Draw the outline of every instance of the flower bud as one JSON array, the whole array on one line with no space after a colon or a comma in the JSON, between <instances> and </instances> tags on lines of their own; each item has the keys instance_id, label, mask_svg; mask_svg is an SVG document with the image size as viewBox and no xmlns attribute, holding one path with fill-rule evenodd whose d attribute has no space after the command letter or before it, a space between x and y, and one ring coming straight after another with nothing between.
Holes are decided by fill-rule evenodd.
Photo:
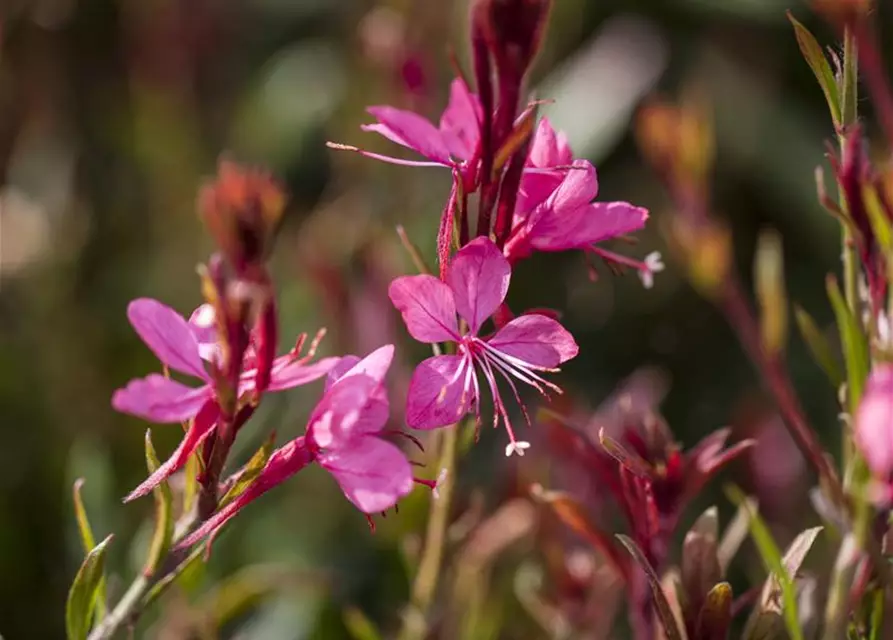
<instances>
[{"instance_id":1,"label":"flower bud","mask_svg":"<svg viewBox=\"0 0 893 640\"><path fill-rule=\"evenodd\" d=\"M515 78L519 81L526 72L539 48L551 5L551 0L479 0L473 12L473 19L480 22L479 26L486 40L495 61L498 73Z\"/></svg>"},{"instance_id":2,"label":"flower bud","mask_svg":"<svg viewBox=\"0 0 893 640\"><path fill-rule=\"evenodd\" d=\"M260 171L247 169L227 160L220 161L216 180L204 186L199 193L198 208L201 216L220 250L237 274L241 274L253 266L258 266L265 261L284 209L286 197L282 188L268 175Z\"/></svg>"},{"instance_id":3,"label":"flower bud","mask_svg":"<svg viewBox=\"0 0 893 640\"><path fill-rule=\"evenodd\" d=\"M855 441L870 468L875 475L886 478L893 470L893 364L885 363L875 366L867 382L866 387L855 417Z\"/></svg>"}]
</instances>

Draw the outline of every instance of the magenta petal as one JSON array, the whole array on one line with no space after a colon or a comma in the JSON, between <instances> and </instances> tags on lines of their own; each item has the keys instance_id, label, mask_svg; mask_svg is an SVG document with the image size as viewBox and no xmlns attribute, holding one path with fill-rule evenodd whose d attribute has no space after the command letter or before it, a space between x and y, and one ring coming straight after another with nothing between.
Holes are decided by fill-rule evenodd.
<instances>
[{"instance_id":1,"label":"magenta petal","mask_svg":"<svg viewBox=\"0 0 893 640\"><path fill-rule=\"evenodd\" d=\"M325 393L310 416L307 427L307 436L317 447L334 449L343 446L354 438L366 433L376 433L385 425L389 416L389 407L386 396L380 383L366 375L351 375L336 382Z\"/></svg>"},{"instance_id":2,"label":"magenta petal","mask_svg":"<svg viewBox=\"0 0 893 640\"><path fill-rule=\"evenodd\" d=\"M577 160L567 172L562 182L548 199L547 206L557 210L568 209L573 209L591 202L598 193L598 183L595 168L590 162L583 160Z\"/></svg>"},{"instance_id":3,"label":"magenta petal","mask_svg":"<svg viewBox=\"0 0 893 640\"><path fill-rule=\"evenodd\" d=\"M289 356L282 356L275 361L271 373L271 381L267 391L280 391L309 383L321 378L330 372L332 368L338 365L340 358L336 357L323 358L310 364ZM248 387L253 387L254 372L250 372Z\"/></svg>"},{"instance_id":4,"label":"magenta petal","mask_svg":"<svg viewBox=\"0 0 893 640\"><path fill-rule=\"evenodd\" d=\"M469 374L468 368L473 366L464 356L451 355L428 358L416 367L409 386L406 410L406 420L408 425L417 429L430 429L450 425L456 422L468 412L475 400L474 388L469 377L475 375L473 368ZM469 380L468 389L465 380Z\"/></svg>"},{"instance_id":5,"label":"magenta petal","mask_svg":"<svg viewBox=\"0 0 893 640\"><path fill-rule=\"evenodd\" d=\"M893 365L880 364L874 368L869 378L855 417L855 440L870 468L877 476L885 477L893 471Z\"/></svg>"},{"instance_id":6,"label":"magenta petal","mask_svg":"<svg viewBox=\"0 0 893 640\"><path fill-rule=\"evenodd\" d=\"M212 536L248 504L301 470L312 460L305 446L303 437L299 437L274 452L258 477L243 493L221 509L177 545L181 548L190 546L210 535Z\"/></svg>"},{"instance_id":7,"label":"magenta petal","mask_svg":"<svg viewBox=\"0 0 893 640\"><path fill-rule=\"evenodd\" d=\"M412 469L403 452L394 445L373 436L367 436L355 440L349 448L330 450L320 454L316 460L333 475L347 498L361 511L368 514L382 512L394 506L398 500L409 493L413 487Z\"/></svg>"},{"instance_id":8,"label":"magenta petal","mask_svg":"<svg viewBox=\"0 0 893 640\"><path fill-rule=\"evenodd\" d=\"M549 369L575 357L578 352L578 347L572 335L555 320L539 314L525 314L514 319L497 332L486 344L502 353L518 359L531 366Z\"/></svg>"},{"instance_id":9,"label":"magenta petal","mask_svg":"<svg viewBox=\"0 0 893 640\"><path fill-rule=\"evenodd\" d=\"M410 335L418 341L429 343L455 341L459 339L454 297L451 289L436 277L429 275L416 275L396 278L389 287L389 297L402 316Z\"/></svg>"},{"instance_id":10,"label":"magenta petal","mask_svg":"<svg viewBox=\"0 0 893 640\"><path fill-rule=\"evenodd\" d=\"M196 388L192 388L158 374L151 374L145 378L131 380L125 388L119 389L113 394L112 405L115 410L144 418L152 422L165 423L181 422L193 418L212 393L211 388L206 385Z\"/></svg>"},{"instance_id":11,"label":"magenta petal","mask_svg":"<svg viewBox=\"0 0 893 640\"><path fill-rule=\"evenodd\" d=\"M531 227L528 233L531 246L542 251L558 251L575 248L584 248L601 241L636 231L643 228L648 216L647 210L624 202L596 202L568 212L553 211L539 218Z\"/></svg>"},{"instance_id":12,"label":"magenta petal","mask_svg":"<svg viewBox=\"0 0 893 640\"><path fill-rule=\"evenodd\" d=\"M464 80L456 77L451 84L449 102L441 117L440 124L440 130L444 141L451 155L455 158L462 160L469 160L473 155L479 142L480 132L481 107L476 96L471 94Z\"/></svg>"},{"instance_id":13,"label":"magenta petal","mask_svg":"<svg viewBox=\"0 0 893 640\"><path fill-rule=\"evenodd\" d=\"M187 321L171 308L153 299L143 298L132 301L128 306L127 313L129 320L136 332L162 363L177 371L189 374L204 380L208 379L193 330Z\"/></svg>"},{"instance_id":14,"label":"magenta petal","mask_svg":"<svg viewBox=\"0 0 893 640\"><path fill-rule=\"evenodd\" d=\"M564 136L555 131L548 119L545 117L540 120L533 138L527 162L533 166L542 168L564 165L570 165L573 161L573 155Z\"/></svg>"},{"instance_id":15,"label":"magenta petal","mask_svg":"<svg viewBox=\"0 0 893 640\"><path fill-rule=\"evenodd\" d=\"M394 346L391 344L386 344L375 350L361 360L359 360L340 377L344 378L355 375L363 375L371 378L378 383L382 383L392 362L394 353Z\"/></svg>"},{"instance_id":16,"label":"magenta petal","mask_svg":"<svg viewBox=\"0 0 893 640\"><path fill-rule=\"evenodd\" d=\"M472 334L476 334L483 322L493 314L505 298L509 287L511 272L511 267L502 253L488 237L481 236L475 239L457 252L446 274L446 281L453 292L457 311L468 323Z\"/></svg>"},{"instance_id":17,"label":"magenta petal","mask_svg":"<svg viewBox=\"0 0 893 640\"><path fill-rule=\"evenodd\" d=\"M341 357L338 363L328 372L325 387L326 391L336 382L361 361L360 357L353 355L346 355Z\"/></svg>"},{"instance_id":18,"label":"magenta petal","mask_svg":"<svg viewBox=\"0 0 893 640\"><path fill-rule=\"evenodd\" d=\"M364 125L363 130L376 132L394 142L417 152L429 159L446 165L450 164L449 152L439 130L429 121L415 113L386 106L377 106L366 109L380 122L378 124Z\"/></svg>"},{"instance_id":19,"label":"magenta petal","mask_svg":"<svg viewBox=\"0 0 893 640\"><path fill-rule=\"evenodd\" d=\"M219 414L216 402L208 400L198 413L177 448L166 462L162 464L142 483L125 498L123 502L128 502L147 494L186 464L189 457L212 432L215 427Z\"/></svg>"}]
</instances>

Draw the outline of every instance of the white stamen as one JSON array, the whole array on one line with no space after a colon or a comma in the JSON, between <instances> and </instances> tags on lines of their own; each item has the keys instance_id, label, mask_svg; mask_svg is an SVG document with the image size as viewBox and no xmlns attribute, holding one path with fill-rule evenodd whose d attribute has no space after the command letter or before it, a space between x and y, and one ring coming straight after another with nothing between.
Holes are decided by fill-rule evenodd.
<instances>
[{"instance_id":1,"label":"white stamen","mask_svg":"<svg viewBox=\"0 0 893 640\"><path fill-rule=\"evenodd\" d=\"M506 446L505 453L506 457L510 457L513 453L517 453L517 455L523 457L525 450L530 448L530 443L525 441L515 441L510 443Z\"/></svg>"},{"instance_id":2,"label":"white stamen","mask_svg":"<svg viewBox=\"0 0 893 640\"><path fill-rule=\"evenodd\" d=\"M639 275L644 287L649 290L653 287L654 279L654 274L663 271L665 268L660 252L652 252L645 257L644 263L644 268L640 269Z\"/></svg>"}]
</instances>

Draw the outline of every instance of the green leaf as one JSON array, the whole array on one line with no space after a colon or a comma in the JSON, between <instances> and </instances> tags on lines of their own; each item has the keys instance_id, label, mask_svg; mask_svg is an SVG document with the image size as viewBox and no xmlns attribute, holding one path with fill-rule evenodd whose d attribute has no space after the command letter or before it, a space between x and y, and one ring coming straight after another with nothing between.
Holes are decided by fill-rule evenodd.
<instances>
[{"instance_id":1,"label":"green leaf","mask_svg":"<svg viewBox=\"0 0 893 640\"><path fill-rule=\"evenodd\" d=\"M143 573L146 577L153 575L171 547L174 532L173 503L171 488L166 480L153 489L155 501L155 527ZM147 430L145 436L145 454L147 466L150 476L160 465L151 438L151 431Z\"/></svg>"},{"instance_id":2,"label":"green leaf","mask_svg":"<svg viewBox=\"0 0 893 640\"><path fill-rule=\"evenodd\" d=\"M827 340L811 316L802 308L795 306L795 319L802 337L809 349L813 358L826 374L835 389L840 387L844 380L839 364Z\"/></svg>"},{"instance_id":3,"label":"green leaf","mask_svg":"<svg viewBox=\"0 0 893 640\"><path fill-rule=\"evenodd\" d=\"M835 127L839 127L842 123L841 102L836 78L822 48L815 38L807 28L793 17L789 10L786 15L794 28L796 40L803 56L816 78L825 96Z\"/></svg>"},{"instance_id":4,"label":"green leaf","mask_svg":"<svg viewBox=\"0 0 893 640\"><path fill-rule=\"evenodd\" d=\"M263 470L267 463L273 450L275 443L275 432L272 432L264 443L253 455L240 472L236 480L223 497L220 503L221 508L242 494L257 478Z\"/></svg>"},{"instance_id":5,"label":"green leaf","mask_svg":"<svg viewBox=\"0 0 893 640\"><path fill-rule=\"evenodd\" d=\"M104 575L105 549L114 536L109 535L106 539L90 550L76 575L69 592L66 608L66 628L68 640L86 640L91 626L91 620L96 604L100 584Z\"/></svg>"},{"instance_id":6,"label":"green leaf","mask_svg":"<svg viewBox=\"0 0 893 640\"><path fill-rule=\"evenodd\" d=\"M199 494L200 488L198 478L201 471L202 462L198 452L196 451L188 457L184 470L183 508L183 513L191 513Z\"/></svg>"},{"instance_id":7,"label":"green leaf","mask_svg":"<svg viewBox=\"0 0 893 640\"><path fill-rule=\"evenodd\" d=\"M678 622L673 613L672 608L663 591L660 579L635 541L625 535L617 534L617 539L622 543L645 572L650 586L656 611L664 629L667 640L682 640L683 632L679 630Z\"/></svg>"},{"instance_id":8,"label":"green leaf","mask_svg":"<svg viewBox=\"0 0 893 640\"><path fill-rule=\"evenodd\" d=\"M845 359L850 403L850 414L854 416L862 394L869 369L869 355L867 339L858 321L851 313L841 292L837 281L832 275L827 278L827 290L836 317Z\"/></svg>"},{"instance_id":9,"label":"green leaf","mask_svg":"<svg viewBox=\"0 0 893 640\"><path fill-rule=\"evenodd\" d=\"M382 640L382 635L371 620L359 609L355 607L349 607L343 611L343 619L350 635L355 640Z\"/></svg>"},{"instance_id":10,"label":"green leaf","mask_svg":"<svg viewBox=\"0 0 893 640\"><path fill-rule=\"evenodd\" d=\"M863 201L868 218L875 238L885 255L889 256L893 247L893 226L881 203L879 195L875 186L870 184L865 184L862 189Z\"/></svg>"},{"instance_id":11,"label":"green leaf","mask_svg":"<svg viewBox=\"0 0 893 640\"><path fill-rule=\"evenodd\" d=\"M788 318L788 304L784 280L784 268L782 244L780 235L774 231L765 231L760 234L754 262L755 281L757 298L761 310L760 319L763 346L768 354L775 355L783 350L787 340Z\"/></svg>"},{"instance_id":12,"label":"green leaf","mask_svg":"<svg viewBox=\"0 0 893 640\"><path fill-rule=\"evenodd\" d=\"M764 586L759 603L747 623L742 637L751 639L769 637L781 614L790 636L793 640L804 640L798 619L796 590L792 576L798 571L806 554L822 528L818 527L803 532L793 542L783 557L765 523L754 510L749 509L746 496L736 487L726 487L726 493L732 502L749 510L751 535L756 545L765 567L770 574Z\"/></svg>"},{"instance_id":13,"label":"green leaf","mask_svg":"<svg viewBox=\"0 0 893 640\"><path fill-rule=\"evenodd\" d=\"M96 547L95 539L86 511L81 493L81 490L85 481L82 477L75 481L73 488L73 498L74 508L79 534L85 554L89 554L92 549ZM101 620L105 616L107 608L106 601L106 584L103 576L97 588L96 605L96 614L97 620Z\"/></svg>"}]
</instances>

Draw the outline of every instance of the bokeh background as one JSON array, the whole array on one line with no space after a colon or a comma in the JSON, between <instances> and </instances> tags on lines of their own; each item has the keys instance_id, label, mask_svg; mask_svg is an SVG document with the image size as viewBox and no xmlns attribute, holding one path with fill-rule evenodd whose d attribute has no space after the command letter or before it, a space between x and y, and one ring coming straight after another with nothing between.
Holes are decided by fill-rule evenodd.
<instances>
[{"instance_id":1,"label":"bokeh background","mask_svg":"<svg viewBox=\"0 0 893 640\"><path fill-rule=\"evenodd\" d=\"M187 313L201 302L195 268L213 250L194 211L195 191L222 155L269 167L293 194L272 265L280 295L284 348L298 332L328 327L325 353L365 352L389 340L404 344L401 364L394 369L394 406L423 347L410 343L385 294L390 278L412 269L393 231L399 223L430 257L449 180L448 172L391 166L325 147L327 139L392 152L387 143L359 130L367 104L394 104L437 117L451 76L450 51L467 68L467 2L397 0L1 0L0 5L0 491L0 633L6 638L62 638L65 593L82 557L71 508L71 483L82 476L88 512L98 537L112 533L110 591L117 594L141 564L151 500L123 506L119 499L145 475L141 442L147 425L110 410L112 390L158 367L126 322L125 307L133 297L153 296ZM660 229L673 207L637 151L632 126L635 109L651 94L677 95L682 86L698 85L714 104L717 147L714 206L733 226L738 266L749 284L756 235L767 226L783 233L789 295L827 327L823 274L835 269L839 248L836 224L817 205L812 169L823 162L823 142L833 134L820 92L798 51L784 10L791 9L827 43L833 37L794 0L558 0L530 83L537 96L556 100L544 110L568 134L575 151L598 166L602 199L625 199L651 208L652 223L627 252L640 258L665 248ZM537 257L516 271L510 296L512 307L560 307L582 350L559 378L577 407L596 407L622 380L644 366L657 367L669 387L662 409L678 438L688 444L723 424L734 426L734 439L760 433L762 443L726 477L759 494L782 542L812 521L805 494L809 484L802 461L779 425L752 369L722 318L689 287L672 259L649 291L631 274L591 282L580 254ZM389 634L406 599L428 497L421 489L379 524L374 536L324 473L310 469L250 507L220 538L211 559L140 622L137 637L193 638L222 623L221 638L346 638L345 611L357 608ZM517 490L517 477L540 478L536 465L503 458L501 432L485 436L462 461L457 512L489 511ZM508 550L493 588L490 637L544 637L515 594L512 572L533 554L529 538ZM271 397L237 445L236 457L244 461L274 427L281 441L300 433L319 388L311 387ZM831 448L838 442L835 396L795 335L789 344L790 368L809 414ZM155 445L166 454L180 437L176 426L154 428ZM430 454L415 454L422 475L436 475Z\"/></svg>"}]
</instances>

